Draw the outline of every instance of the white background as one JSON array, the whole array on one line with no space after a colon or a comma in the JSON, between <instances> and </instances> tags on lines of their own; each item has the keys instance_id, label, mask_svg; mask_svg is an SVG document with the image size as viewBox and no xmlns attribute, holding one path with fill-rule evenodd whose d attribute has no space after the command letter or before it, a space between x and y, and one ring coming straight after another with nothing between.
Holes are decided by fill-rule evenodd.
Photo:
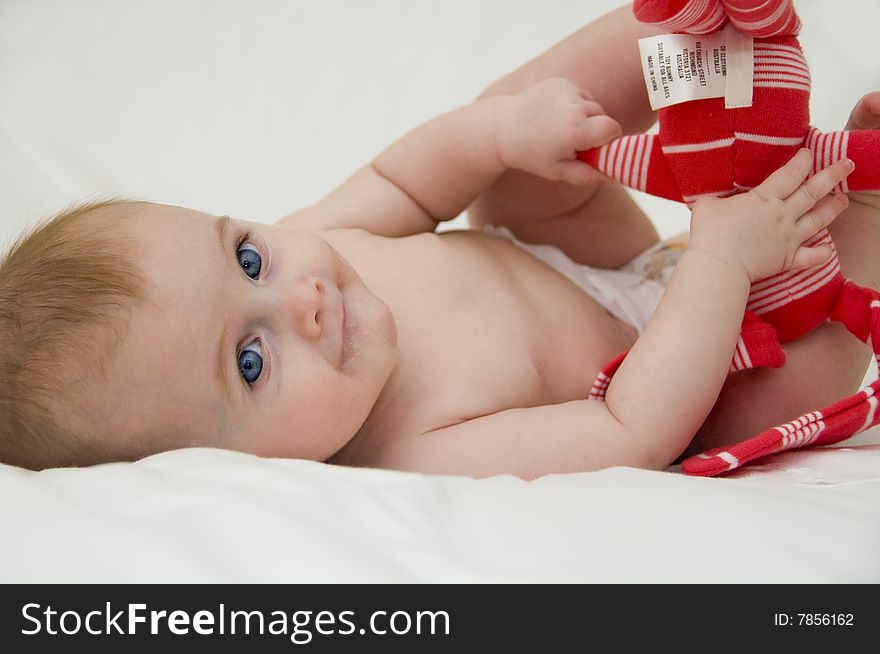
<instances>
[{"instance_id":1,"label":"white background","mask_svg":"<svg viewBox=\"0 0 880 654\"><path fill-rule=\"evenodd\" d=\"M622 3L596 0L555 0L543 4L529 0L219 0L0 0L0 244L21 231L21 226L77 200L103 195L124 195L265 222L316 201L399 136L429 118L473 99L483 88L585 24ZM841 129L852 106L866 91L880 88L876 48L880 26L880 3L873 0L802 0L796 4L804 23L801 39L813 74L812 122L823 130ZM687 211L679 205L639 195L664 237L687 229Z\"/></svg>"}]
</instances>

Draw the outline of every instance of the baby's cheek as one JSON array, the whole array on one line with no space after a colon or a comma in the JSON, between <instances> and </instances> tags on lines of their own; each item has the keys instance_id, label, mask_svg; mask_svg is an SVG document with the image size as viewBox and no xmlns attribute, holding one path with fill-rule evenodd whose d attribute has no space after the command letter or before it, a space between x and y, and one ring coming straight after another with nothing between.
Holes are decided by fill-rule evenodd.
<instances>
[{"instance_id":1,"label":"baby's cheek","mask_svg":"<svg viewBox=\"0 0 880 654\"><path fill-rule=\"evenodd\" d=\"M313 373L289 393L282 394L273 410L274 433L279 434L284 443L278 445L288 448L287 456L317 460L324 460L339 448L334 445L349 428L351 407L357 403L355 398L348 396L340 383L327 374Z\"/></svg>"}]
</instances>

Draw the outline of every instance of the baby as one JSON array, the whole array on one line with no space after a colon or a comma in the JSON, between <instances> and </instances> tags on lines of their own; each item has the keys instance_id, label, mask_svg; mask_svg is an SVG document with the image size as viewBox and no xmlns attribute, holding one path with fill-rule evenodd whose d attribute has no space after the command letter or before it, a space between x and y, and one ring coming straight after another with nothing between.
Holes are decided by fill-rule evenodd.
<instances>
[{"instance_id":1,"label":"baby","mask_svg":"<svg viewBox=\"0 0 880 654\"><path fill-rule=\"evenodd\" d=\"M574 154L651 123L635 59L622 56L599 81L575 65L648 32L625 7L587 27L489 89L478 101L428 122L400 139L318 204L268 225L171 206L129 201L94 202L64 213L15 245L0 267L0 367L5 381L0 396L0 461L35 468L128 460L180 447L218 447L261 455L480 477L507 472L524 478L624 465L663 470L685 452L741 437L853 391L852 360L867 364L870 353L831 324L791 346L786 369L727 374L752 280L820 264L831 256L830 248L801 245L848 207L847 197L829 193L852 169L845 160L806 180L812 161L803 151L759 187L744 195L696 202L690 243L653 302L623 297L622 305L654 309L649 319L588 294L564 268L550 267L516 239L553 245L590 269L566 262L601 286L614 276L607 269L639 270L665 252L650 224L618 185L605 181ZM834 232L847 276L870 283L878 272L865 240L876 222L876 208L859 199L848 208L846 222L860 223L861 235ZM632 347L601 403L587 399L598 370L615 355ZM435 233L436 226L468 209L473 230ZM833 366L823 386L797 381L807 365ZM852 120L868 121L879 95L865 99ZM512 230L479 231L490 222ZM772 402L759 402L773 388Z\"/></svg>"}]
</instances>

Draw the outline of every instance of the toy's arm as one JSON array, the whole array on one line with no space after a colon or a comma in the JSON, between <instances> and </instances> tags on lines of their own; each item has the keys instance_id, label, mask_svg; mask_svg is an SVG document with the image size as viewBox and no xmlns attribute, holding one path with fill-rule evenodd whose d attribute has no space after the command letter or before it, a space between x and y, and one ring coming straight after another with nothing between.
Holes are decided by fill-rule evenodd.
<instances>
[{"instance_id":1,"label":"toy's arm","mask_svg":"<svg viewBox=\"0 0 880 654\"><path fill-rule=\"evenodd\" d=\"M837 189L842 192L880 192L880 130L858 130L824 133L812 128L805 144L814 153L813 175L839 159L850 158L855 164L855 170Z\"/></svg>"},{"instance_id":2,"label":"toy's arm","mask_svg":"<svg viewBox=\"0 0 880 654\"><path fill-rule=\"evenodd\" d=\"M653 195L681 202L683 199L677 183L673 177L661 148L659 136L655 134L641 134L622 137L598 148L578 153L580 159L588 163L598 170L628 187Z\"/></svg>"}]
</instances>

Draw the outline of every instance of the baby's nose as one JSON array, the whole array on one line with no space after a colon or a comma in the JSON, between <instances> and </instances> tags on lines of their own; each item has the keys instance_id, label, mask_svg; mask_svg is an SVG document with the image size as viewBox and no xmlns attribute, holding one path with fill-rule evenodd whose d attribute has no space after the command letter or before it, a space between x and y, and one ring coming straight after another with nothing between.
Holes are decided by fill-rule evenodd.
<instances>
[{"instance_id":1,"label":"baby's nose","mask_svg":"<svg viewBox=\"0 0 880 654\"><path fill-rule=\"evenodd\" d=\"M296 285L292 295L292 311L297 330L304 337L310 340L314 340L320 337L322 333L321 320L321 312L324 301L324 283L318 277L309 277Z\"/></svg>"}]
</instances>

